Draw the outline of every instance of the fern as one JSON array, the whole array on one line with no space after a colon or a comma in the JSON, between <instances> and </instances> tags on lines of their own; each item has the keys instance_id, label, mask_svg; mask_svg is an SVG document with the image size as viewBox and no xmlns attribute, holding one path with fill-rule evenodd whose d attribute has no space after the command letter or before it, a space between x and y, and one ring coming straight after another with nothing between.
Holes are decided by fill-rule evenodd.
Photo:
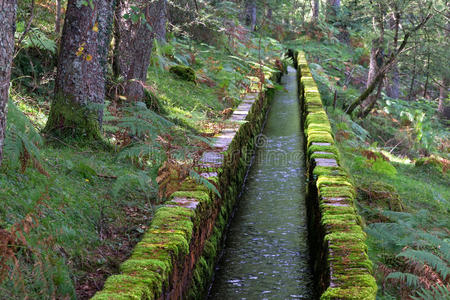
<instances>
[{"instance_id":1,"label":"fern","mask_svg":"<svg viewBox=\"0 0 450 300\"><path fill-rule=\"evenodd\" d=\"M414 288L417 288L420 284L420 280L418 276L410 273L396 272L391 272L386 278L386 279L397 280L402 282L406 282L407 286Z\"/></svg>"},{"instance_id":2,"label":"fern","mask_svg":"<svg viewBox=\"0 0 450 300\"><path fill-rule=\"evenodd\" d=\"M412 296L411 298L415 300L427 300L446 299L450 299L450 290L448 287L441 285L435 285L437 286L433 286L429 289L427 289L421 288L420 291L416 292L417 296Z\"/></svg>"},{"instance_id":3,"label":"fern","mask_svg":"<svg viewBox=\"0 0 450 300\"><path fill-rule=\"evenodd\" d=\"M405 249L406 250L397 255L397 257L404 257L412 261L417 262L428 265L432 267L445 279L450 272L450 270L446 262L434 254L424 250Z\"/></svg>"},{"instance_id":4,"label":"fern","mask_svg":"<svg viewBox=\"0 0 450 300\"><path fill-rule=\"evenodd\" d=\"M216 187L212 183L202 176L193 170L190 170L189 174L191 178L193 178L197 184L200 184L204 186L209 190L213 192L219 197L221 197L220 193L219 192Z\"/></svg>"},{"instance_id":5,"label":"fern","mask_svg":"<svg viewBox=\"0 0 450 300\"><path fill-rule=\"evenodd\" d=\"M23 171L26 167L27 161L31 158L40 172L47 175L42 166L43 163L40 151L38 147L43 144L43 139L28 119L17 107L11 100L8 103L8 111L6 133L4 148L5 158L11 167L18 167L21 162Z\"/></svg>"},{"instance_id":6,"label":"fern","mask_svg":"<svg viewBox=\"0 0 450 300\"><path fill-rule=\"evenodd\" d=\"M162 163L167 157L164 151L159 144L156 143L151 145L144 143L138 143L127 147L120 152L117 158L120 159L129 159L135 163L142 165L147 161L151 161L153 165L161 165Z\"/></svg>"},{"instance_id":7,"label":"fern","mask_svg":"<svg viewBox=\"0 0 450 300\"><path fill-rule=\"evenodd\" d=\"M139 138L144 138L146 135L151 137L152 139L156 139L158 135L162 133L167 132L168 128L176 125L163 117L154 112L146 108L146 104L142 102L138 102L132 106L125 109L124 110L127 115L118 122L117 126L119 127L127 129L131 135L135 135Z\"/></svg>"}]
</instances>

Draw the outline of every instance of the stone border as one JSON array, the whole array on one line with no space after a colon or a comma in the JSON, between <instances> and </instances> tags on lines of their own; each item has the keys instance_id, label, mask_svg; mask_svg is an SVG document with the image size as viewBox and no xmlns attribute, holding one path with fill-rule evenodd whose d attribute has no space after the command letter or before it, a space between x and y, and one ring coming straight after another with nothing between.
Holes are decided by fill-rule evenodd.
<instances>
[{"instance_id":1,"label":"stone border","mask_svg":"<svg viewBox=\"0 0 450 300\"><path fill-rule=\"evenodd\" d=\"M361 226L361 218L357 213L354 205L355 191L349 176L339 163L339 152L335 144L329 120L322 103L318 88L312 76L303 52L294 53L294 62L298 70L299 96L303 117L303 126L306 140L305 147L308 183L307 191L308 225L313 265L317 290L317 294L321 295L320 299L376 299L377 284L372 274L372 264L367 254L366 236Z\"/></svg>"},{"instance_id":2,"label":"stone border","mask_svg":"<svg viewBox=\"0 0 450 300\"><path fill-rule=\"evenodd\" d=\"M96 300L143 299L199 299L205 296L212 278L215 265L221 246L222 236L242 187L246 173L252 157L256 137L260 132L264 122L273 90L259 87L255 82L250 93L248 93L232 115L223 131L216 139L213 151L204 153L197 171L217 185L222 197L217 196L191 180L186 181L178 191L171 195L171 199L162 207L157 210L148 230L132 252L131 257L120 265L120 274L110 276L105 283L103 290L96 293L92 299ZM266 78L276 79L280 74L265 74Z\"/></svg>"}]
</instances>

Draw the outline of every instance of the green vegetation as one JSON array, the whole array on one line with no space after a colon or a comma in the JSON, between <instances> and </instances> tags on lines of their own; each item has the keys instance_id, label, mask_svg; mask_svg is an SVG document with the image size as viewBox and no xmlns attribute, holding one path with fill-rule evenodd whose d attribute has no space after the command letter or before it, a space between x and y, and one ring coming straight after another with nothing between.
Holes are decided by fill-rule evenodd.
<instances>
[{"instance_id":1,"label":"green vegetation","mask_svg":"<svg viewBox=\"0 0 450 300\"><path fill-rule=\"evenodd\" d=\"M341 83L346 77L339 71L349 67L355 70L364 70L365 66L359 64L358 50L349 45L334 42L325 38L320 41L304 39L292 43L305 50L310 61L311 72L316 80L333 128L333 134L341 153L339 159L351 175L357 190L356 204L364 220L365 230L368 234L369 256L375 265L374 271L379 285L377 297L381 299L391 299L413 295L421 299L431 299L433 294L439 298L448 297L448 292L445 288L449 267L449 258L447 254L450 224L447 217L450 211L449 201L450 197L448 166L448 129L436 113L436 104L427 100L411 101L390 98L385 96L379 101L373 112L363 119L352 118L345 113L345 108L352 98L358 95L357 84L343 87ZM322 147L327 147L326 152L334 153L333 146L311 146L315 149L308 149L310 157L316 158L323 157L319 155L311 156ZM307 118L307 125L315 121L322 122L322 116ZM316 133L312 138L327 141L326 134L318 139ZM333 154L326 154L324 157L333 157ZM319 175L325 171L313 171ZM337 98L333 95L336 89ZM330 190L331 195L337 195Z\"/></svg>"}]
</instances>

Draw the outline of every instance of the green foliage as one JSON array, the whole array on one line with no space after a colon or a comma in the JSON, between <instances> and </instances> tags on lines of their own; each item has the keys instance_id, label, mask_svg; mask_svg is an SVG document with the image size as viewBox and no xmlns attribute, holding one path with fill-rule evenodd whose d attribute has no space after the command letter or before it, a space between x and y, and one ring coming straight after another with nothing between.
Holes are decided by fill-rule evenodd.
<instances>
[{"instance_id":1,"label":"green foliage","mask_svg":"<svg viewBox=\"0 0 450 300\"><path fill-rule=\"evenodd\" d=\"M21 163L27 163L23 161L25 155L30 156L41 164L42 164L42 158L38 147L43 145L43 141L40 135L28 119L17 107L12 101L8 101L8 118L4 148L5 156L5 161L12 167L16 167Z\"/></svg>"},{"instance_id":2,"label":"green foliage","mask_svg":"<svg viewBox=\"0 0 450 300\"><path fill-rule=\"evenodd\" d=\"M197 184L200 184L204 186L210 191L214 192L218 197L222 197L221 196L215 185L214 185L209 181L199 174L193 170L190 170L189 175L190 177L194 179Z\"/></svg>"},{"instance_id":3,"label":"green foliage","mask_svg":"<svg viewBox=\"0 0 450 300\"><path fill-rule=\"evenodd\" d=\"M158 114L151 110L147 109L146 104L142 102L138 102L124 109L125 116L119 119L117 127L126 129L130 134L137 137L142 139L148 137L152 140L154 140L161 134L165 132L172 126L174 126L174 124Z\"/></svg>"}]
</instances>

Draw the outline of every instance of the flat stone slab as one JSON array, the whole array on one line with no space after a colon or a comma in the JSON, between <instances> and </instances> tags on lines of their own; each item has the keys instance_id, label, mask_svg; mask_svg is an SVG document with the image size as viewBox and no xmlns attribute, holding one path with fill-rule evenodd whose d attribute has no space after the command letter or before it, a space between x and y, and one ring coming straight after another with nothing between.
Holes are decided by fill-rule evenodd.
<instances>
[{"instance_id":1,"label":"flat stone slab","mask_svg":"<svg viewBox=\"0 0 450 300\"><path fill-rule=\"evenodd\" d=\"M330 146L331 144L332 143L322 142L312 142L312 145L323 146Z\"/></svg>"},{"instance_id":2,"label":"flat stone slab","mask_svg":"<svg viewBox=\"0 0 450 300\"><path fill-rule=\"evenodd\" d=\"M331 152L321 151L316 151L313 153L318 154L322 154L331 155L335 155L335 154Z\"/></svg>"},{"instance_id":3,"label":"flat stone slab","mask_svg":"<svg viewBox=\"0 0 450 300\"><path fill-rule=\"evenodd\" d=\"M247 115L248 114L242 115L244 114L238 115L240 114L234 114L234 112L230 119L232 121L244 121Z\"/></svg>"},{"instance_id":4,"label":"flat stone slab","mask_svg":"<svg viewBox=\"0 0 450 300\"><path fill-rule=\"evenodd\" d=\"M215 177L219 176L218 175L218 173L216 172L208 172L206 173L200 173L200 175L206 178Z\"/></svg>"},{"instance_id":5,"label":"flat stone slab","mask_svg":"<svg viewBox=\"0 0 450 300\"><path fill-rule=\"evenodd\" d=\"M235 110L233 113L233 115L247 115L249 111L247 110Z\"/></svg>"},{"instance_id":6,"label":"flat stone slab","mask_svg":"<svg viewBox=\"0 0 450 300\"><path fill-rule=\"evenodd\" d=\"M197 200L181 197L176 197L171 200L171 201L176 203L180 206L185 207L190 209L195 210L197 206L199 203L199 201L195 201Z\"/></svg>"},{"instance_id":7,"label":"flat stone slab","mask_svg":"<svg viewBox=\"0 0 450 300\"><path fill-rule=\"evenodd\" d=\"M336 160L334 159L320 158L316 158L315 161L317 166L332 167L337 167L338 165Z\"/></svg>"},{"instance_id":8,"label":"flat stone slab","mask_svg":"<svg viewBox=\"0 0 450 300\"><path fill-rule=\"evenodd\" d=\"M244 99L251 99L253 100L257 99L258 95L258 93L252 92L248 93L244 96Z\"/></svg>"},{"instance_id":9,"label":"flat stone slab","mask_svg":"<svg viewBox=\"0 0 450 300\"><path fill-rule=\"evenodd\" d=\"M218 152L214 152L210 151L212 152L205 152L200 160L200 162L207 163L217 164L221 164L222 163L224 159L224 155Z\"/></svg>"}]
</instances>

